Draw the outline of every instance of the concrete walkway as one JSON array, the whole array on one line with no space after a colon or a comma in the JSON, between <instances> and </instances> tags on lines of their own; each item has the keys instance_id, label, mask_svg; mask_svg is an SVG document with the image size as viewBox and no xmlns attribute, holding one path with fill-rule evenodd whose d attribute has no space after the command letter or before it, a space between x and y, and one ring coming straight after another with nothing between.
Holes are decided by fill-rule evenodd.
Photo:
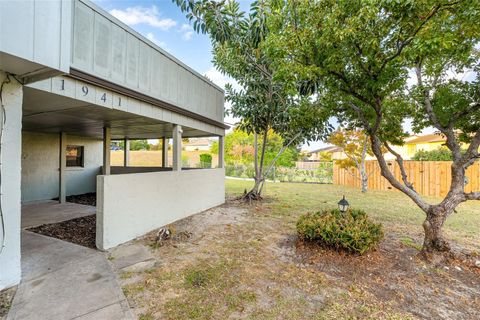
<instances>
[{"instance_id":1,"label":"concrete walkway","mask_svg":"<svg viewBox=\"0 0 480 320\"><path fill-rule=\"evenodd\" d=\"M22 231L22 275L23 279L19 286L6 320L20 319L24 320L35 319L63 320L78 319L100 319L104 320L115 319L133 319L125 297L118 283L115 275L104 253L56 239L29 232Z\"/></svg>"},{"instance_id":2,"label":"concrete walkway","mask_svg":"<svg viewBox=\"0 0 480 320\"><path fill-rule=\"evenodd\" d=\"M63 203L61 204L57 201L40 201L36 202L33 202L22 204L22 219L21 223L22 229L39 226L45 224L55 223L95 214L96 212L96 207L92 206L84 205L73 203Z\"/></svg>"}]
</instances>

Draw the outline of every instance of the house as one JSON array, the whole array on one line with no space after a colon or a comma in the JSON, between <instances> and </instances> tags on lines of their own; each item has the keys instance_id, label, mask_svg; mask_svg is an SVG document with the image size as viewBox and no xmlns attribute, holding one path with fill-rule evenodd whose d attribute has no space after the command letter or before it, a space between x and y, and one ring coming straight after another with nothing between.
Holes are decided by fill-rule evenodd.
<instances>
[{"instance_id":1,"label":"house","mask_svg":"<svg viewBox=\"0 0 480 320\"><path fill-rule=\"evenodd\" d=\"M304 160L305 161L310 162L325 161L325 158L330 158L332 159L339 156L339 153L342 153L342 149L340 147L332 146L328 146L322 148L310 151L303 151L301 152L305 155Z\"/></svg>"},{"instance_id":2,"label":"house","mask_svg":"<svg viewBox=\"0 0 480 320\"><path fill-rule=\"evenodd\" d=\"M223 203L225 199L224 182L223 147L226 126L224 122L224 94L223 90L88 0L34 0L21 2L3 0L0 4L0 77L2 107L0 111L0 175L0 290L17 284L21 277L21 220L23 203L58 198L60 203L64 203L68 195L96 192L96 246L103 251L174 221ZM129 152L124 153L124 166L110 166L110 144L112 139L121 140L128 146L130 139L150 139L173 140L173 162L168 164L166 142L163 149L162 166L149 168L128 166ZM211 169L181 170L182 138L215 137L219 142L219 162Z\"/></svg>"},{"instance_id":3,"label":"house","mask_svg":"<svg viewBox=\"0 0 480 320\"><path fill-rule=\"evenodd\" d=\"M421 150L428 151L435 150L445 145L447 139L442 135L434 133L433 134L419 135L413 135L405 138L403 146L391 146L395 151L401 155L404 160L411 160L416 153ZM303 153L307 155L306 161L322 161L322 155L329 154L332 160L337 160L347 158L342 149L342 148L334 146L330 146L311 151L306 151ZM395 160L395 157L392 153L388 152L383 155L387 161ZM367 154L366 160L376 160L376 156Z\"/></svg>"},{"instance_id":4,"label":"house","mask_svg":"<svg viewBox=\"0 0 480 320\"><path fill-rule=\"evenodd\" d=\"M210 151L213 143L214 142L210 139L202 138L199 138L195 139L189 139L189 141L183 144L184 148L184 150L189 151Z\"/></svg>"}]
</instances>

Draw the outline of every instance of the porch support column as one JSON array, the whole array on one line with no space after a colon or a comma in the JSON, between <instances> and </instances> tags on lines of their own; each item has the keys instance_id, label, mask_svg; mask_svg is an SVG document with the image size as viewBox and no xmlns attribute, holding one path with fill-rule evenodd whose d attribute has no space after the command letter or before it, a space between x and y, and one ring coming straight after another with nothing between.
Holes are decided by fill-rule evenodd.
<instances>
[{"instance_id":1,"label":"porch support column","mask_svg":"<svg viewBox=\"0 0 480 320\"><path fill-rule=\"evenodd\" d=\"M110 127L104 127L103 130L103 175L110 175L110 153L111 135L111 131Z\"/></svg>"},{"instance_id":2,"label":"porch support column","mask_svg":"<svg viewBox=\"0 0 480 320\"><path fill-rule=\"evenodd\" d=\"M127 138L125 138L124 141L124 167L128 167L129 166L130 152L130 140Z\"/></svg>"},{"instance_id":3,"label":"porch support column","mask_svg":"<svg viewBox=\"0 0 480 320\"><path fill-rule=\"evenodd\" d=\"M173 138L173 161L172 165L173 171L180 171L182 166L181 160L182 142L182 127L179 125L174 125L172 134Z\"/></svg>"},{"instance_id":4,"label":"porch support column","mask_svg":"<svg viewBox=\"0 0 480 320\"><path fill-rule=\"evenodd\" d=\"M59 202L61 203L65 203L66 201L66 150L67 146L66 137L66 133L64 132L60 132L59 137Z\"/></svg>"},{"instance_id":5,"label":"porch support column","mask_svg":"<svg viewBox=\"0 0 480 320\"><path fill-rule=\"evenodd\" d=\"M0 168L1 180L0 191L2 214L0 218L0 290L10 287L19 283L21 278L20 251L20 242L21 200L21 154L22 144L21 140L23 91L23 86L13 78L0 70L0 87L3 83L3 89L1 93L3 109L0 106L0 131L2 135L0 142Z\"/></svg>"},{"instance_id":6,"label":"porch support column","mask_svg":"<svg viewBox=\"0 0 480 320\"><path fill-rule=\"evenodd\" d=\"M160 140L162 140L162 167L168 167L168 139L165 137L164 137Z\"/></svg>"},{"instance_id":7,"label":"porch support column","mask_svg":"<svg viewBox=\"0 0 480 320\"><path fill-rule=\"evenodd\" d=\"M218 153L218 167L220 168L224 168L224 136L219 136Z\"/></svg>"}]
</instances>

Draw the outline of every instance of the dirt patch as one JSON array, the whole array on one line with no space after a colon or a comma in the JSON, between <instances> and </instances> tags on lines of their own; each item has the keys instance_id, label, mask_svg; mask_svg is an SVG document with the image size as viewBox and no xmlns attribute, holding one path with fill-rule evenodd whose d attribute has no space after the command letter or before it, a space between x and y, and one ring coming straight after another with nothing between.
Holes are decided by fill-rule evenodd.
<instances>
[{"instance_id":1,"label":"dirt patch","mask_svg":"<svg viewBox=\"0 0 480 320\"><path fill-rule=\"evenodd\" d=\"M411 246L402 244L401 236L387 231L387 236L376 251L370 252L362 256L358 256L322 248L314 243L305 243L292 236L286 238L278 244L288 254L288 258L292 258L292 252L296 252L292 259L300 266L317 270L336 280L350 290L354 289L368 292L379 301L391 301L395 309L408 313L423 319L480 319L480 269L472 266L468 261L455 260L447 265L440 265L436 266L428 265L419 256L419 251Z\"/></svg>"},{"instance_id":2,"label":"dirt patch","mask_svg":"<svg viewBox=\"0 0 480 320\"><path fill-rule=\"evenodd\" d=\"M74 243L83 246L96 249L96 216L94 215L83 217L52 224L47 224L28 229L30 231L47 236Z\"/></svg>"},{"instance_id":3,"label":"dirt patch","mask_svg":"<svg viewBox=\"0 0 480 320\"><path fill-rule=\"evenodd\" d=\"M0 319L6 319L6 317L11 306L11 303L14 297L16 291L16 287L14 287L1 291L0 292Z\"/></svg>"},{"instance_id":4,"label":"dirt patch","mask_svg":"<svg viewBox=\"0 0 480 320\"><path fill-rule=\"evenodd\" d=\"M96 206L96 193L85 193L87 194L75 195L67 196L66 199L67 202L75 203L85 205Z\"/></svg>"},{"instance_id":5,"label":"dirt patch","mask_svg":"<svg viewBox=\"0 0 480 320\"><path fill-rule=\"evenodd\" d=\"M360 256L325 249L312 244L299 242L295 234L296 216L279 213L278 205L267 198L264 202L250 205L231 199L224 205L176 222L168 227L173 231L172 237L161 246L155 246L156 231L142 238L137 243L149 246L156 261L155 267L144 272L121 274L123 288L131 306L139 318L150 319L374 319L480 319L480 270L462 261L452 261L448 266L428 266L418 256L417 246L421 239L415 234L401 234L393 230L385 230L386 237L377 250Z\"/></svg>"}]
</instances>

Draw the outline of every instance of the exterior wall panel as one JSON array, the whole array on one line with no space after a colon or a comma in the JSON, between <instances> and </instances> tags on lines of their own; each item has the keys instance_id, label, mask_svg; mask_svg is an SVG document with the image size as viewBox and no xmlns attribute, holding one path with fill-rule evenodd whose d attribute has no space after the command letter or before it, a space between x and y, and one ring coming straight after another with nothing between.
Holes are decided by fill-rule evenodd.
<instances>
[{"instance_id":1,"label":"exterior wall panel","mask_svg":"<svg viewBox=\"0 0 480 320\"><path fill-rule=\"evenodd\" d=\"M93 72L93 39L94 17L93 11L79 2L75 2L74 26L73 43L73 64L78 67L88 72Z\"/></svg>"},{"instance_id":2,"label":"exterior wall panel","mask_svg":"<svg viewBox=\"0 0 480 320\"><path fill-rule=\"evenodd\" d=\"M99 14L95 13L94 18L94 31L95 29L94 38L94 73L95 73L106 78L111 78L111 58L110 54L111 50L111 41L112 37L111 32L112 24L105 18Z\"/></svg>"},{"instance_id":3,"label":"exterior wall panel","mask_svg":"<svg viewBox=\"0 0 480 320\"><path fill-rule=\"evenodd\" d=\"M58 134L49 134L22 132L22 183L21 187L22 195L22 202L41 200L47 200L58 197L59 187L59 138ZM100 172L103 157L102 148L102 141L91 138L67 135L67 145L79 145L84 147L84 168L66 168L66 187L67 195L83 194L89 192L95 192L96 188L96 177Z\"/></svg>"},{"instance_id":4,"label":"exterior wall panel","mask_svg":"<svg viewBox=\"0 0 480 320\"><path fill-rule=\"evenodd\" d=\"M224 168L159 172L122 174L105 176L101 175L97 177L97 247L103 250L108 249L175 221L224 203L225 199L224 174Z\"/></svg>"},{"instance_id":5,"label":"exterior wall panel","mask_svg":"<svg viewBox=\"0 0 480 320\"><path fill-rule=\"evenodd\" d=\"M16 1L0 1L0 70L12 73L22 77L25 82L40 80L61 72L68 72L70 66L71 50L72 10L73 2L64 0L47 1L39 0L20 0Z\"/></svg>"},{"instance_id":6,"label":"exterior wall panel","mask_svg":"<svg viewBox=\"0 0 480 320\"><path fill-rule=\"evenodd\" d=\"M35 10L33 35L35 40L34 43L34 61L44 65L57 65L60 60L61 48L60 49L61 39L61 28L58 28L57 22L62 20L62 6L60 1L34 1L34 10ZM16 41L20 43L24 41Z\"/></svg>"},{"instance_id":7,"label":"exterior wall panel","mask_svg":"<svg viewBox=\"0 0 480 320\"><path fill-rule=\"evenodd\" d=\"M72 61L72 67L100 78L142 93L152 97L223 123L223 117L219 117L223 109L223 100L220 105L216 95L220 93L223 97L223 91L167 53L110 15L94 5L84 0L75 0L75 16L73 28L74 42Z\"/></svg>"}]
</instances>

